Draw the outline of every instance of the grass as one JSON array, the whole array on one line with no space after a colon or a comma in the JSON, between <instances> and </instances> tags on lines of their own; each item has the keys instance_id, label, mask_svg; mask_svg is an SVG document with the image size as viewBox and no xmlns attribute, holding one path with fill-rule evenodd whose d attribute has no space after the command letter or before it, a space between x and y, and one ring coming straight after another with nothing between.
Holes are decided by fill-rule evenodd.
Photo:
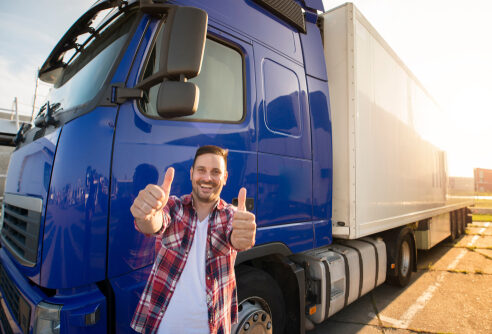
<instances>
[{"instance_id":1,"label":"grass","mask_svg":"<svg viewBox=\"0 0 492 334\"><path fill-rule=\"evenodd\" d=\"M484 194L479 194L477 195L484 196L489 196L489 198L476 198L474 201L475 207L480 208L492 208L492 198L491 194L487 194L483 195Z\"/></svg>"},{"instance_id":2,"label":"grass","mask_svg":"<svg viewBox=\"0 0 492 334\"><path fill-rule=\"evenodd\" d=\"M485 214L477 215L479 214L474 214L473 213L472 218L473 221L488 222L492 221L492 215L490 214Z\"/></svg>"},{"instance_id":3,"label":"grass","mask_svg":"<svg viewBox=\"0 0 492 334\"><path fill-rule=\"evenodd\" d=\"M452 273L465 274L469 274L484 275L488 275L480 269L470 270L452 269L446 269L448 270L443 270Z\"/></svg>"}]
</instances>

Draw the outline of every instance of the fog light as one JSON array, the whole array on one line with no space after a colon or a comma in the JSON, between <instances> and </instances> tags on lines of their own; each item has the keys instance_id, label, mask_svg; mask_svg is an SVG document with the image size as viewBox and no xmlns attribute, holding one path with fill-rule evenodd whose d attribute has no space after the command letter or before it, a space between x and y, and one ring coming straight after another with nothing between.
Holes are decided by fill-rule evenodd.
<instances>
[{"instance_id":1,"label":"fog light","mask_svg":"<svg viewBox=\"0 0 492 334\"><path fill-rule=\"evenodd\" d=\"M41 302L36 307L35 317L34 334L60 334L60 313L62 306L58 305Z\"/></svg>"}]
</instances>

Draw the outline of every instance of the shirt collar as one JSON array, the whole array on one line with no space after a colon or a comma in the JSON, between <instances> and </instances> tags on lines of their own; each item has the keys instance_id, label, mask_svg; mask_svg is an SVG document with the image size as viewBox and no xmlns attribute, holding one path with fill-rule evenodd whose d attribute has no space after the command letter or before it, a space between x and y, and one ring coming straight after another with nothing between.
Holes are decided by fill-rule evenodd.
<instances>
[{"instance_id":1,"label":"shirt collar","mask_svg":"<svg viewBox=\"0 0 492 334\"><path fill-rule=\"evenodd\" d=\"M225 201L224 201L219 197L214 206L212 209L213 212L215 210L222 211L225 209L226 205ZM190 194L186 195L185 194L182 198L182 201L183 205L187 206L191 206L194 208L193 200L193 196Z\"/></svg>"}]
</instances>

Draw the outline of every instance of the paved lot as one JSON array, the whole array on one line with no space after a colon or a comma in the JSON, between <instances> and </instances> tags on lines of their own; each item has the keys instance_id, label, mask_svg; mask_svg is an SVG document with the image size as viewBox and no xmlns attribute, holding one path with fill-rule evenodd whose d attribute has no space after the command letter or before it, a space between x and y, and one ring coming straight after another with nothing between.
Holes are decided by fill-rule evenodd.
<instances>
[{"instance_id":1,"label":"paved lot","mask_svg":"<svg viewBox=\"0 0 492 334\"><path fill-rule=\"evenodd\" d=\"M335 315L327 321L317 326L310 334L347 333L457 333L492 333L492 222L474 222L468 226L466 235L453 242L445 241L429 251L423 251L418 254L418 272L413 275L410 284L405 288L398 288L384 284Z\"/></svg>"}]
</instances>

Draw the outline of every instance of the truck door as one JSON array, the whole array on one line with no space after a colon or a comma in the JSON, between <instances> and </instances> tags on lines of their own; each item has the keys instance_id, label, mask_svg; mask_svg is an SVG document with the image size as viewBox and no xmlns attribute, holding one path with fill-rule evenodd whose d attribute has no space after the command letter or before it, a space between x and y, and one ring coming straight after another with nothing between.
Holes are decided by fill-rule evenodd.
<instances>
[{"instance_id":1,"label":"truck door","mask_svg":"<svg viewBox=\"0 0 492 334\"><path fill-rule=\"evenodd\" d=\"M179 196L191 193L190 170L196 150L199 146L211 144L229 149L228 166L229 177L220 197L230 203L236 197L241 186L245 186L252 205L256 196L257 154L256 134L254 130L255 120L252 103L255 99L254 74L251 45L226 32L225 28L218 29L209 26L204 58L200 75L191 80L197 84L200 90L198 110L195 115L171 119L160 119L155 109L158 86L149 90L143 101L128 101L121 105L117 120L112 163L111 214L109 225L108 272L109 278L129 273L126 279L117 278L113 283L116 298L123 298L115 304L127 303L132 307L131 314L121 314L130 320L116 323L129 323L137 302L137 294L130 291L142 289L154 258L154 238L147 238L135 230L129 207L140 190L150 183L161 184L167 167L173 166L176 171L170 194ZM144 42L136 56L132 70L126 83L126 87L134 87L136 83L153 73L158 67L160 47L156 47L152 41L160 41L155 36L162 30L158 22L152 22L144 35Z\"/></svg>"},{"instance_id":2,"label":"truck door","mask_svg":"<svg viewBox=\"0 0 492 334\"><path fill-rule=\"evenodd\" d=\"M310 222L312 218L312 175L311 138L304 68L296 62L261 45L255 44L255 54L257 82L258 112L258 195L257 222L259 226L263 226L306 222L298 231L307 232L306 237L312 237Z\"/></svg>"}]
</instances>

